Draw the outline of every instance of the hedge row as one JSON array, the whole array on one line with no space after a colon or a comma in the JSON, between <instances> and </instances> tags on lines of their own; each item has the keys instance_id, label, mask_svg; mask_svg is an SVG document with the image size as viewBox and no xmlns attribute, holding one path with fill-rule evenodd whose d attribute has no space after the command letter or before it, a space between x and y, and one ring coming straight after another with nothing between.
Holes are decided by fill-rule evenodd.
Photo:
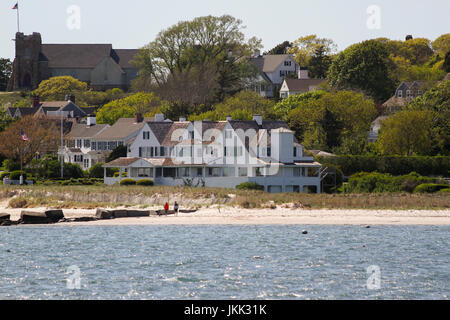
<instances>
[{"instance_id":1,"label":"hedge row","mask_svg":"<svg viewBox=\"0 0 450 320\"><path fill-rule=\"evenodd\" d=\"M373 172L369 173L365 172L361 172L351 176L348 183L344 184L341 190L345 193L372 193L395 192L423 193L424 192L433 193L438 191L441 189L449 188L449 185L444 183L443 179L425 177L413 172L407 175L397 176L394 177L390 174Z\"/></svg>"},{"instance_id":2,"label":"hedge row","mask_svg":"<svg viewBox=\"0 0 450 320\"><path fill-rule=\"evenodd\" d=\"M410 157L402 156L335 156L333 157L317 157L317 161L322 163L325 162L336 165L343 171L344 175L349 176L359 172L371 172L388 173L394 175L401 175L408 174L411 172L416 172L424 176L439 176L450 177L450 156L412 156Z\"/></svg>"}]
</instances>

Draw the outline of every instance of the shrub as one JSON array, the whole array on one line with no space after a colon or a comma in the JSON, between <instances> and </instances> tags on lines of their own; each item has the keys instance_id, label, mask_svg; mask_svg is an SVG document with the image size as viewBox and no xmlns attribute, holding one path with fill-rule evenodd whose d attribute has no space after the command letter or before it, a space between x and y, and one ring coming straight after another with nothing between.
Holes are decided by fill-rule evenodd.
<instances>
[{"instance_id":1,"label":"shrub","mask_svg":"<svg viewBox=\"0 0 450 320\"><path fill-rule=\"evenodd\" d=\"M84 173L81 167L77 164L68 163L64 163L64 177L67 178L82 178L84 177Z\"/></svg>"},{"instance_id":2,"label":"shrub","mask_svg":"<svg viewBox=\"0 0 450 320\"><path fill-rule=\"evenodd\" d=\"M20 176L23 175L23 180L25 181L27 178L27 174L23 171L12 171L14 172L10 172L10 179L13 180L20 180Z\"/></svg>"},{"instance_id":3,"label":"shrub","mask_svg":"<svg viewBox=\"0 0 450 320\"><path fill-rule=\"evenodd\" d=\"M447 189L442 189L438 192L443 193L450 193L450 188L445 188Z\"/></svg>"},{"instance_id":4,"label":"shrub","mask_svg":"<svg viewBox=\"0 0 450 320\"><path fill-rule=\"evenodd\" d=\"M113 176L114 178L118 178L120 176L120 172L114 172ZM126 172L123 172L122 175L122 177L126 177L128 176Z\"/></svg>"},{"instance_id":5,"label":"shrub","mask_svg":"<svg viewBox=\"0 0 450 320\"><path fill-rule=\"evenodd\" d=\"M2 180L6 177L9 177L10 173L8 172L4 172L0 174L0 181L4 181Z\"/></svg>"},{"instance_id":6,"label":"shrub","mask_svg":"<svg viewBox=\"0 0 450 320\"><path fill-rule=\"evenodd\" d=\"M145 179L144 180L140 180L135 183L139 186L153 186L154 184L153 180Z\"/></svg>"},{"instance_id":7,"label":"shrub","mask_svg":"<svg viewBox=\"0 0 450 320\"><path fill-rule=\"evenodd\" d=\"M8 206L11 208L25 208L28 203L26 199L22 198L18 197L20 198L14 198L9 201Z\"/></svg>"},{"instance_id":8,"label":"shrub","mask_svg":"<svg viewBox=\"0 0 450 320\"><path fill-rule=\"evenodd\" d=\"M394 175L402 175L407 174L413 171L424 176L449 176L450 168L450 156L409 156L361 156L341 155L343 156L325 157L317 157L317 161L323 163L331 163L340 167L340 168L346 176L349 176L362 171L368 172L372 172L376 171L382 173L388 173Z\"/></svg>"},{"instance_id":9,"label":"shrub","mask_svg":"<svg viewBox=\"0 0 450 320\"><path fill-rule=\"evenodd\" d=\"M237 186L236 185L236 189L241 190L259 190L263 191L264 190L264 186L258 184L253 182L244 182Z\"/></svg>"},{"instance_id":10,"label":"shrub","mask_svg":"<svg viewBox=\"0 0 450 320\"><path fill-rule=\"evenodd\" d=\"M418 186L414 189L414 193L434 193L439 191L443 189L448 189L449 187L449 185L443 184L439 184L425 183L427 184L422 184Z\"/></svg>"},{"instance_id":11,"label":"shrub","mask_svg":"<svg viewBox=\"0 0 450 320\"><path fill-rule=\"evenodd\" d=\"M20 163L13 161L9 159L7 159L3 161L2 165L6 171L10 171L8 172L20 170Z\"/></svg>"},{"instance_id":12,"label":"shrub","mask_svg":"<svg viewBox=\"0 0 450 320\"><path fill-rule=\"evenodd\" d=\"M136 181L132 179L125 179L121 181L120 184L121 186L125 186L136 185Z\"/></svg>"}]
</instances>

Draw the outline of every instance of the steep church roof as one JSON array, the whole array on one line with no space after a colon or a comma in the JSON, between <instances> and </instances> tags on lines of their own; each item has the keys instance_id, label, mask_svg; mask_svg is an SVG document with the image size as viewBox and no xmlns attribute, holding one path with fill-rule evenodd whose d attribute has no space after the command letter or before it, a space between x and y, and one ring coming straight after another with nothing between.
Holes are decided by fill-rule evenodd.
<instances>
[{"instance_id":1,"label":"steep church roof","mask_svg":"<svg viewBox=\"0 0 450 320\"><path fill-rule=\"evenodd\" d=\"M111 56L112 44L42 44L41 52L49 63L49 68L94 68L106 57Z\"/></svg>"}]
</instances>

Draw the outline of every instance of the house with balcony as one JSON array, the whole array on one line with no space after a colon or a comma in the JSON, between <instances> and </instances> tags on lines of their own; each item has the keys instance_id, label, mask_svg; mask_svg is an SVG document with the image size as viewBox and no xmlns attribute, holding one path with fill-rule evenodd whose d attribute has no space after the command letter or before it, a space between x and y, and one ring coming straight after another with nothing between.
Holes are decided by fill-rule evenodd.
<instances>
[{"instance_id":1,"label":"house with balcony","mask_svg":"<svg viewBox=\"0 0 450 320\"><path fill-rule=\"evenodd\" d=\"M120 182L124 176L135 180L152 179L156 185L182 186L186 185L229 188L233 188L244 182L254 182L263 186L266 191L275 193L280 192L321 192L321 165L311 157L305 156L302 147L284 121L263 121L262 116L256 115L252 121L233 120L229 116L226 121L196 121L190 122L183 119L175 122L161 121L145 122L129 147L127 157L117 159L104 165L105 173L105 184L112 185ZM106 168L119 168L121 174L117 177L108 177Z\"/></svg>"}]
</instances>

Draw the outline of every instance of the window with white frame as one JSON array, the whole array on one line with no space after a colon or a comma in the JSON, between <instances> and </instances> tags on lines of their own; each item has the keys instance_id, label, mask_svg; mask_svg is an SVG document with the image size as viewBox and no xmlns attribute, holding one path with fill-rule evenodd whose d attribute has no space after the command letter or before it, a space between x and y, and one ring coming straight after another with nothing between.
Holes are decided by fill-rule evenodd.
<instances>
[{"instance_id":1,"label":"window with white frame","mask_svg":"<svg viewBox=\"0 0 450 320\"><path fill-rule=\"evenodd\" d=\"M235 176L235 168L233 167L227 167L223 168L223 175L227 177L231 177Z\"/></svg>"},{"instance_id":2,"label":"window with white frame","mask_svg":"<svg viewBox=\"0 0 450 320\"><path fill-rule=\"evenodd\" d=\"M238 175L241 177L247 177L248 175L248 168L246 167L239 167L238 170Z\"/></svg>"}]
</instances>

